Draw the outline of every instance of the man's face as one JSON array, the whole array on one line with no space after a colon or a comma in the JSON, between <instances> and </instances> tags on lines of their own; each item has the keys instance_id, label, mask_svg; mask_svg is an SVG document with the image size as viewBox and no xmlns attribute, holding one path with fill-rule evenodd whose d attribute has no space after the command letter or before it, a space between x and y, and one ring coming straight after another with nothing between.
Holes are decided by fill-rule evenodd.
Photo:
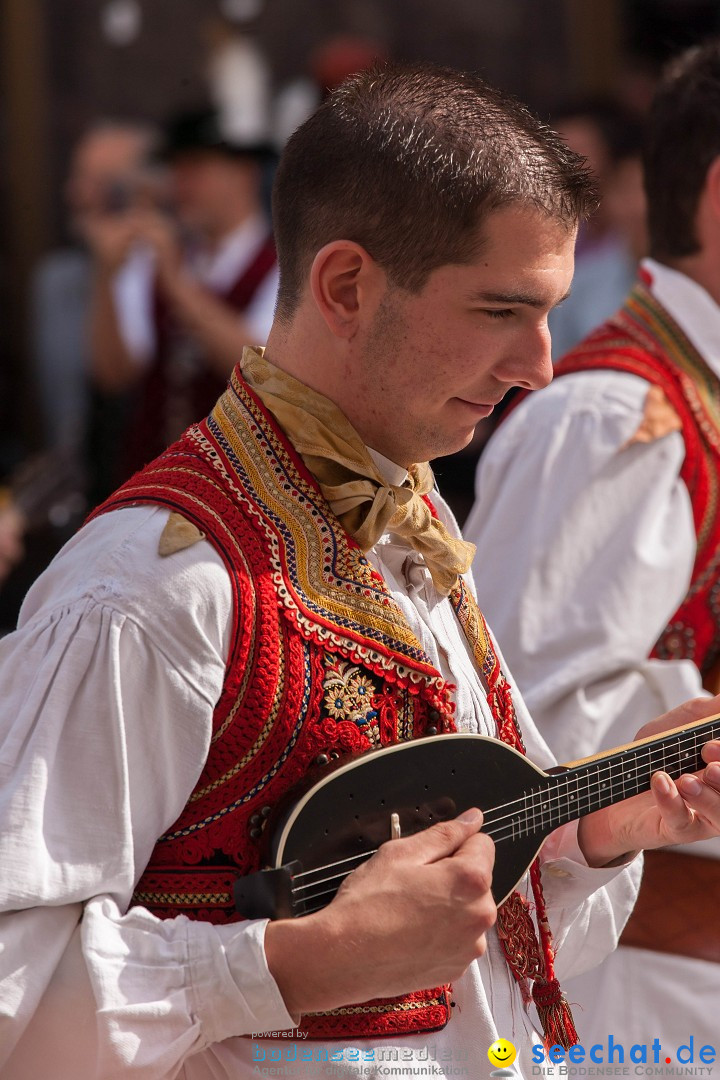
<instances>
[{"instance_id":1,"label":"man's face","mask_svg":"<svg viewBox=\"0 0 720 1080\"><path fill-rule=\"evenodd\" d=\"M347 414L370 446L402 466L456 452L471 442L476 426L514 385L536 390L550 382L552 371L547 315L568 293L573 273L574 232L538 211L518 205L495 211L484 223L482 253L469 265L446 265L436 269L416 295L390 285L367 333L361 372L347 374L357 388Z\"/></svg>"},{"instance_id":2,"label":"man's face","mask_svg":"<svg viewBox=\"0 0 720 1080\"><path fill-rule=\"evenodd\" d=\"M65 197L73 219L80 224L86 217L106 212L109 194L116 185L128 183L137 179L137 173L142 164L146 148L146 141L138 132L110 129L91 132L82 139L74 150L69 174L65 187Z\"/></svg>"}]
</instances>

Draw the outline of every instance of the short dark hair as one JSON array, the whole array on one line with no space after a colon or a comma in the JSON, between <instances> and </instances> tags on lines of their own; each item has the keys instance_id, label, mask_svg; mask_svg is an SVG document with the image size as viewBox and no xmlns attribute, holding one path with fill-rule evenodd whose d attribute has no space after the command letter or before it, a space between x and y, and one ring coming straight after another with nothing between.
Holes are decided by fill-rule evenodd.
<instances>
[{"instance_id":1,"label":"short dark hair","mask_svg":"<svg viewBox=\"0 0 720 1080\"><path fill-rule=\"evenodd\" d=\"M593 185L581 158L569 149L559 136L509 96L489 86L477 76L428 65L385 65L372 68L344 82L290 138L279 163L273 194L273 214L280 272L277 316L287 318L293 313L314 255L329 241L346 238L362 245L398 286L417 292L433 270L445 264L469 262L481 247L480 227L486 214L510 203L529 203L571 228L594 207Z\"/></svg>"},{"instance_id":2,"label":"short dark hair","mask_svg":"<svg viewBox=\"0 0 720 1080\"><path fill-rule=\"evenodd\" d=\"M648 208L648 220L651 254L660 259L687 256L700 250L696 230L696 214L709 166L720 153L720 38L689 49L669 64L658 87L648 119L643 157Z\"/></svg>"}]
</instances>

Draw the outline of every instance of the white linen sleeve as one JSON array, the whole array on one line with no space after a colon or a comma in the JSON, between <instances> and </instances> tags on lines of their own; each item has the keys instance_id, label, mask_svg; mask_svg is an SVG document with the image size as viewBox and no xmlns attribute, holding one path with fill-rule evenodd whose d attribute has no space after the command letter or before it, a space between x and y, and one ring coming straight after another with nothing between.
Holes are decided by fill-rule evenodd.
<instances>
[{"instance_id":1,"label":"white linen sleeve","mask_svg":"<svg viewBox=\"0 0 720 1080\"><path fill-rule=\"evenodd\" d=\"M220 560L205 542L162 562L155 554L166 513L144 508L101 517L75 539L29 595L21 628L0 642L0 1070L7 1080L52 1075L54 1080L125 1075L151 1080L175 1076L186 1057L228 1036L293 1025L266 965L263 949L264 921L214 927L180 917L163 921L129 902L157 839L179 815L202 769L210 739L212 712L224 680L226 636L230 586Z\"/></svg>"},{"instance_id":2,"label":"white linen sleeve","mask_svg":"<svg viewBox=\"0 0 720 1080\"><path fill-rule=\"evenodd\" d=\"M702 692L699 673L693 662L648 660L652 647L686 593L694 562L695 538L689 495L679 475L685 451L678 431L646 444L626 445L641 423L648 384L631 374L595 372L565 376L546 390L525 400L492 437L478 467L475 503L465 532L479 546L473 569L480 605L489 619L536 724L560 761L572 760L630 740L645 721Z\"/></svg>"},{"instance_id":3,"label":"white linen sleeve","mask_svg":"<svg viewBox=\"0 0 720 1080\"><path fill-rule=\"evenodd\" d=\"M642 874L643 856L638 854L624 865L605 868L589 867L577 842L577 822L556 830L546 841L541 856L543 890L556 953L556 974L560 980L582 973L601 963L615 948L636 900Z\"/></svg>"}]
</instances>

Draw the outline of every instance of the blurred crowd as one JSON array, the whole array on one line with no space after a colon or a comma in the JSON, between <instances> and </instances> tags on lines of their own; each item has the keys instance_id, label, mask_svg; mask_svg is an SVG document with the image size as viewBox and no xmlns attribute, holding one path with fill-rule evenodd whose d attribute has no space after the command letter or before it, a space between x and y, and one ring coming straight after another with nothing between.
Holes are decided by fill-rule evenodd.
<instances>
[{"instance_id":1,"label":"blurred crowd","mask_svg":"<svg viewBox=\"0 0 720 1080\"><path fill-rule=\"evenodd\" d=\"M43 452L0 480L0 631L11 629L26 587L87 513L127 477L175 439L188 424L208 413L245 343L263 343L272 319L277 281L270 220L270 192L275 161L286 139L326 94L349 74L389 55L383 42L354 34L323 40L308 58L306 74L273 94L267 63L251 36L223 35L210 59L205 100L158 126L121 117L98 117L73 146L63 190L66 245L45 255L35 269L32 284L31 345L34 390L41 414ZM576 274L571 297L551 317L557 357L620 305L645 250L644 205L640 163L642 114L614 97L562 103L549 119L587 160L598 182L599 208L578 239ZM485 424L468 450L437 465L441 484L462 523L472 499L474 465L491 425Z\"/></svg>"},{"instance_id":2,"label":"blurred crowd","mask_svg":"<svg viewBox=\"0 0 720 1080\"><path fill-rule=\"evenodd\" d=\"M86 129L72 149L63 190L66 245L45 255L36 268L32 280L31 354L44 451L0 478L0 633L11 629L26 587L90 509L212 407L245 343L263 343L271 324L278 282L270 221L270 191L276 158L289 134L309 115L324 95L351 73L387 55L382 43L359 36L336 36L323 41L308 59L307 74L272 96L267 63L250 36L223 35L209 60L206 98L158 127L122 117L101 117Z\"/></svg>"}]
</instances>

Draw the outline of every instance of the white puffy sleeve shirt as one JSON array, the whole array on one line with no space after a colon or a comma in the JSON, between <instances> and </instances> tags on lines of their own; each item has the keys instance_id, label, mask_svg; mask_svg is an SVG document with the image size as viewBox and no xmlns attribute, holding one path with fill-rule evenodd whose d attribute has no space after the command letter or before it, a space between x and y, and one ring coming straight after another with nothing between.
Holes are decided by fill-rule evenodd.
<instances>
[{"instance_id":1,"label":"white puffy sleeve shirt","mask_svg":"<svg viewBox=\"0 0 720 1080\"><path fill-rule=\"evenodd\" d=\"M0 641L0 1066L3 1080L111 1078L237 1080L254 1075L258 1043L241 1035L294 1027L264 960L262 920L219 927L181 917L161 921L129 901L156 841L181 812L202 769L209 743L212 713L223 683L231 612L230 584L220 559L205 541L163 560L156 550L168 513L155 507L115 511L86 526L67 546L27 596L17 632ZM585 865L571 825L553 834L546 847L546 898L556 937L560 975L595 964L611 949L635 897L637 869L592 870ZM401 1049L419 1063L430 1044L471 1062L486 1061L487 1046L499 1035L520 1043L520 1075L530 1075L530 1044L538 1041L492 932L487 954L453 988L458 1007L445 1031L403 1039ZM486 703L448 601L438 599L416 557L386 537L372 556L432 658L457 685L458 720L466 730L492 731ZM530 755L543 766L552 758L520 706ZM348 1060L335 1075L349 1077L382 1075ZM297 1063L291 1076L316 1077L317 1069Z\"/></svg>"}]
</instances>

